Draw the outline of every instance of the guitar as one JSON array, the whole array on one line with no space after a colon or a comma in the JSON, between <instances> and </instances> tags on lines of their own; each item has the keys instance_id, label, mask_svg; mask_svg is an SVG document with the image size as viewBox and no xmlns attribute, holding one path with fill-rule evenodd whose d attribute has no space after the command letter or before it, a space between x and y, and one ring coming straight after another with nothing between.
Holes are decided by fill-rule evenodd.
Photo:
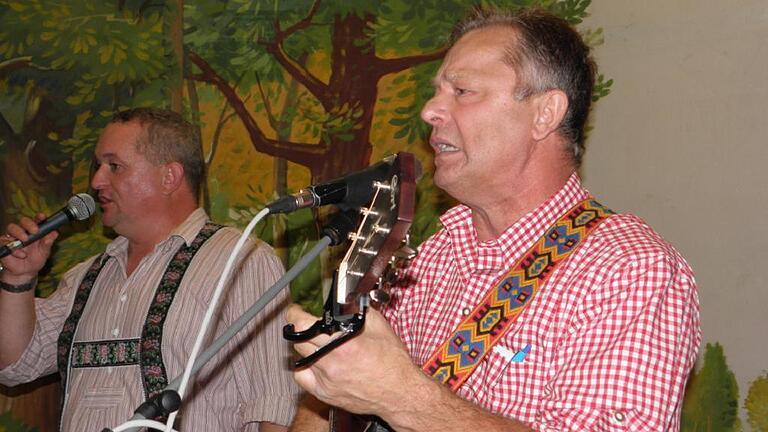
<instances>
[{"instance_id":1,"label":"guitar","mask_svg":"<svg viewBox=\"0 0 768 432\"><path fill-rule=\"evenodd\" d=\"M403 262L415 257L415 251L407 246L407 233L414 217L416 180L418 168L415 158L411 153L402 152L382 160L385 168L380 180L374 181L374 193L371 203L366 207L360 209L361 221L356 231L350 235L351 244L335 273L331 289L325 304L322 318L307 330L297 332L292 325L284 326L283 333L285 338L292 341L306 341L322 333L336 336L327 344L312 354L295 362L294 366L298 368L309 366L330 351L357 335L363 328L367 309L388 302L387 287L397 279L399 270L403 268ZM376 422L370 422L374 418L353 416L343 411L333 409L329 420L332 432L363 431L371 432L381 430Z\"/></svg>"}]
</instances>

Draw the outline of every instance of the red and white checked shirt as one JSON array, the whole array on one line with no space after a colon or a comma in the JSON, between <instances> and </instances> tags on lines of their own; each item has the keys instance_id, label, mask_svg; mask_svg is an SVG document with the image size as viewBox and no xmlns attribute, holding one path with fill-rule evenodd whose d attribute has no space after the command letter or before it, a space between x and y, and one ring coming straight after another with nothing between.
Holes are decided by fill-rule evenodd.
<instances>
[{"instance_id":1,"label":"red and white checked shirt","mask_svg":"<svg viewBox=\"0 0 768 432\"><path fill-rule=\"evenodd\" d=\"M570 258L561 264L515 323L459 390L459 395L495 413L516 419L539 431L678 431L684 386L696 358L701 339L697 292L692 270L676 250L635 215L614 215L600 225ZM469 208L457 205L440 218L444 228L420 246L420 254L407 269L404 286L393 289L393 301L384 313L406 345L415 363L421 366L490 289L565 211L589 196L575 173L558 193L508 228L498 239L478 243ZM530 344L530 351L521 363L511 361L514 354Z\"/></svg>"}]
</instances>

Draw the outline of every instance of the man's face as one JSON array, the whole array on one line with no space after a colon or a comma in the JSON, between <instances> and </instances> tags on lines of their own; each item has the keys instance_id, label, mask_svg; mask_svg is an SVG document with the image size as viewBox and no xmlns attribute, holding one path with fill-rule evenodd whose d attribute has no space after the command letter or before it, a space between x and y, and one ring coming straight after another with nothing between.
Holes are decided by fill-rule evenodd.
<instances>
[{"instance_id":1,"label":"man's face","mask_svg":"<svg viewBox=\"0 0 768 432\"><path fill-rule=\"evenodd\" d=\"M91 186L97 193L102 212L103 225L111 227L119 234L128 236L136 230L140 230L143 224L152 222L153 214L158 208L158 203L163 194L162 186L163 165L152 165L145 157L136 151L136 142L144 133L142 126L136 121L126 123L110 123L103 131L96 147L95 155L97 168L91 180Z\"/></svg>"},{"instance_id":2,"label":"man's face","mask_svg":"<svg viewBox=\"0 0 768 432\"><path fill-rule=\"evenodd\" d=\"M490 27L468 32L450 49L434 80L435 94L425 105L421 113L421 118L432 126L430 144L435 153L435 184L459 200L470 205L474 200L491 197L509 187L512 180L525 169L533 148L531 129L534 118L533 105L526 100L515 100L514 91L519 80L514 70L503 62L504 50L513 34L511 30L500 27Z\"/></svg>"}]
</instances>

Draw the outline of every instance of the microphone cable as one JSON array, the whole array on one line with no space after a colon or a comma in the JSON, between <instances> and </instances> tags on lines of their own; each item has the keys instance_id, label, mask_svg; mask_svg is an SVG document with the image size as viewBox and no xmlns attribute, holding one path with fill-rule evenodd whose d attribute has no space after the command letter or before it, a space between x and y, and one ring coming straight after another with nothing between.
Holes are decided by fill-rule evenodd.
<instances>
[{"instance_id":1,"label":"microphone cable","mask_svg":"<svg viewBox=\"0 0 768 432\"><path fill-rule=\"evenodd\" d=\"M238 240L226 263L225 267L220 277L203 320L191 353L184 371L178 391L179 397L183 400L187 385L197 356L206 334L207 334L214 311L217 306L222 292L238 254L248 239L256 224L269 214L269 209L264 208L249 223ZM165 432L172 432L175 419L178 414L178 409L170 414L166 426Z\"/></svg>"},{"instance_id":2,"label":"microphone cable","mask_svg":"<svg viewBox=\"0 0 768 432\"><path fill-rule=\"evenodd\" d=\"M119 432L126 431L132 428L138 428L143 427L148 429L165 430L166 426L162 423L154 420L149 420L144 419L140 420L131 420L126 422L119 426L118 426L113 429L106 429L107 431L114 432ZM179 432L174 429L171 429L171 432Z\"/></svg>"},{"instance_id":3,"label":"microphone cable","mask_svg":"<svg viewBox=\"0 0 768 432\"><path fill-rule=\"evenodd\" d=\"M197 352L201 343L196 342L183 376L175 377L164 390L178 391L184 381L188 381L190 376L198 371L209 361L267 305L294 279L331 244L338 244L346 238L345 227L333 227L324 229L324 234L312 248L304 255L268 290L245 312L236 320L198 356ZM226 280L231 269L230 260L232 263L257 223L270 213L266 208L255 216L244 231L234 249L220 279L208 311L212 311L215 307L223 285L222 281ZM146 417L139 412L135 412L132 418L114 429L104 429L113 432L124 431L133 432L143 427L169 432L175 430L166 428L173 426L170 415L167 424L151 420L145 424ZM204 319L197 340L202 341L210 323L209 313L205 313L208 322ZM178 409L172 413L174 422Z\"/></svg>"}]
</instances>

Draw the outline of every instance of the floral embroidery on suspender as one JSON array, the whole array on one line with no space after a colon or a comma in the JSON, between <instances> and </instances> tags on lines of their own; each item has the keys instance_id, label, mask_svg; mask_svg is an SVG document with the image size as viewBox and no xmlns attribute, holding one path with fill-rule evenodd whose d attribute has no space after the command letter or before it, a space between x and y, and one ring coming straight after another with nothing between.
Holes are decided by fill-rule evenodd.
<instances>
[{"instance_id":1,"label":"floral embroidery on suspender","mask_svg":"<svg viewBox=\"0 0 768 432\"><path fill-rule=\"evenodd\" d=\"M72 368L78 368L108 366L120 366L137 364L139 360L140 350L140 339L127 339L125 340L114 340L100 341L78 342L74 343L72 353L70 357Z\"/></svg>"}]
</instances>

